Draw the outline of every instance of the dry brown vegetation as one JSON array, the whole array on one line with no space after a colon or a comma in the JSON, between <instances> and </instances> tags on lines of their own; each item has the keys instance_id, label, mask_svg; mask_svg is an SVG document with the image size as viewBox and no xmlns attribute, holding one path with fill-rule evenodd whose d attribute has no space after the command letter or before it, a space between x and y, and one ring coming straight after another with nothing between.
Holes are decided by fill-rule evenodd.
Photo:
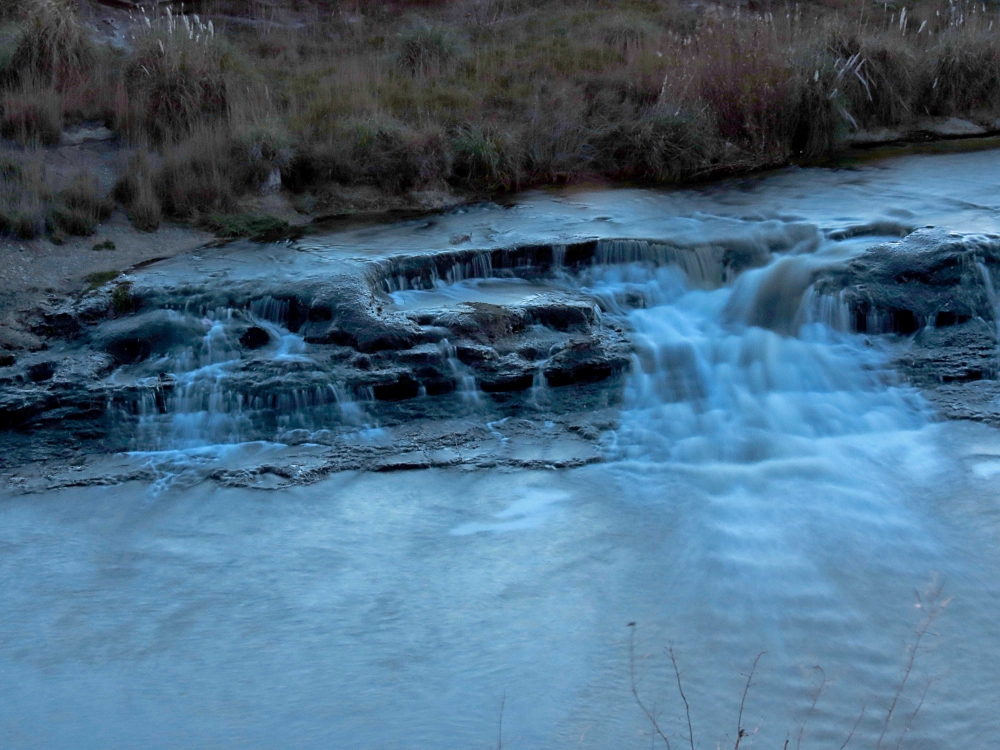
<instances>
[{"instance_id":1,"label":"dry brown vegetation","mask_svg":"<svg viewBox=\"0 0 1000 750\"><path fill-rule=\"evenodd\" d=\"M242 200L269 186L311 196L313 205L329 205L338 189L363 186L389 195L429 189L478 195L589 177L660 184L771 166L828 153L858 129L907 128L923 118L959 115L993 128L1000 111L1000 11L977 2L861 3L838 7L835 0L804 4L690 4L672 0L462 0L455 2L352 2L225 0L134 14L124 51L94 41L69 0L8 0L0 9L0 134L31 149L55 142L64 124L100 119L142 155L133 159L113 194L141 229L154 229L163 217L191 220L242 210ZM4 177L2 206L18 204L4 224L9 231L34 210L11 197L25 180ZM67 231L86 231L92 222L64 222Z\"/></svg>"}]
</instances>

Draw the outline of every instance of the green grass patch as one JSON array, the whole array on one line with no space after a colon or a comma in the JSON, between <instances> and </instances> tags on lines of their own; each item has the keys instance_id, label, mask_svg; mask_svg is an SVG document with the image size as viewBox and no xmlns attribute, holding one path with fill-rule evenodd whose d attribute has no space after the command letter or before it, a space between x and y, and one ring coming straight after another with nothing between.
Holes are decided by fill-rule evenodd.
<instances>
[{"instance_id":1,"label":"green grass patch","mask_svg":"<svg viewBox=\"0 0 1000 750\"><path fill-rule=\"evenodd\" d=\"M293 227L286 221L272 216L241 213L240 214L222 215L217 214L206 217L200 222L203 227L212 231L219 237L225 239L237 239L246 238L260 242L275 242L300 237L303 233L301 227Z\"/></svg>"},{"instance_id":2,"label":"green grass patch","mask_svg":"<svg viewBox=\"0 0 1000 750\"><path fill-rule=\"evenodd\" d=\"M122 272L116 271L102 271L89 274L86 278L90 290L96 289L114 280L120 276Z\"/></svg>"}]
</instances>

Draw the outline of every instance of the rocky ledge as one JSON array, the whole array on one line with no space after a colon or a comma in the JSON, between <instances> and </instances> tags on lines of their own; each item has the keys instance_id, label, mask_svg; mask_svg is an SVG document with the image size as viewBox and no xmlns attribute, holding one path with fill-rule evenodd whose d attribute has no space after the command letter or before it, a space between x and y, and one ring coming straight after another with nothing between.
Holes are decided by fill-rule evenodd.
<instances>
[{"instance_id":1,"label":"rocky ledge","mask_svg":"<svg viewBox=\"0 0 1000 750\"><path fill-rule=\"evenodd\" d=\"M622 397L624 379L634 355L624 308L644 305L642 295L612 302L568 284L552 283L597 265L636 261L680 267L691 283L711 287L730 282L745 269L765 265L772 257L767 249L681 248L655 241L602 240L559 246L537 246L479 251L444 251L347 262L300 275L292 267L253 274L229 272L233 258L202 266L187 260L166 261L69 300L55 301L38 312L33 329L49 341L48 350L0 360L0 426L9 437L5 463L18 463L76 443L104 451L182 446L194 434L223 442L260 439L309 444L335 441L343 432L476 415L477 423L524 417L546 424L574 425L574 436L596 441ZM1000 424L997 372L997 302L992 279L1000 270L1000 237L921 230L898 242L880 245L837 267L813 271L797 320L808 303L834 327L868 336L895 337L896 369L948 417L977 419ZM509 280L524 284L516 296L501 302L459 301L408 306L402 295L469 278ZM247 245L232 252L288 253L287 246L251 250ZM600 429L575 417L601 412Z\"/></svg>"},{"instance_id":2,"label":"rocky ledge","mask_svg":"<svg viewBox=\"0 0 1000 750\"><path fill-rule=\"evenodd\" d=\"M833 324L869 336L895 335L907 342L893 363L910 383L920 388L944 418L977 420L1000 425L998 366L1000 312L993 279L1000 273L1000 237L989 235L961 235L928 229L914 232L900 242L876 246L842 267L818 273L813 284L816 294L834 302L826 308L835 311Z\"/></svg>"}]
</instances>

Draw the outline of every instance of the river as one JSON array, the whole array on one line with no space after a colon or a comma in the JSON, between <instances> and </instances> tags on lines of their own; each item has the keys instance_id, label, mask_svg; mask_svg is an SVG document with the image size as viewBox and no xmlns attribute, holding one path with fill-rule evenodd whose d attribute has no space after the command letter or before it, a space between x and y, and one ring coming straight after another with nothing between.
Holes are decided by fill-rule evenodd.
<instances>
[{"instance_id":1,"label":"river","mask_svg":"<svg viewBox=\"0 0 1000 750\"><path fill-rule=\"evenodd\" d=\"M588 294L628 328L635 347L612 427L596 440L603 461L570 469L464 466L384 473L342 471L314 481L266 490L224 486L205 475L213 467L267 459L294 466L331 447L269 439L223 445L205 422L184 415L183 439L117 456L95 457L96 466L156 465L158 480L24 492L12 482L0 497L0 564L5 591L0 626L0 746L23 748L489 748L641 748L660 745L631 688L676 747L688 746L688 726L668 648L676 655L697 748L733 746L742 725L742 747L840 747L854 728L849 747L990 748L1000 727L1000 544L1000 432L980 423L940 420L919 391L902 381L887 363L910 339L850 333L831 309L811 300L802 280L809 269L837 265L875 245L929 225L965 233L1000 233L1000 151L894 158L843 169L796 169L684 191L582 190L529 193L510 206L476 206L437 218L307 238L293 255L272 258L247 273L310 273L341 258L450 247L458 239L482 247L594 237L657 237L770 249L770 261L714 285L676 268L607 258L581 272L554 272L539 284ZM398 308L515 298L523 280L469 280L392 292ZM529 436L512 449L484 394L466 400L465 422L491 425L490 451L551 452L541 438ZM885 721L926 615L937 616L923 637L890 722ZM393 433L361 415L354 438L391 441ZM223 250L196 260L214 268L232 260ZM184 258L166 264L164 275L183 273ZM748 690L746 674L762 652Z\"/></svg>"}]
</instances>

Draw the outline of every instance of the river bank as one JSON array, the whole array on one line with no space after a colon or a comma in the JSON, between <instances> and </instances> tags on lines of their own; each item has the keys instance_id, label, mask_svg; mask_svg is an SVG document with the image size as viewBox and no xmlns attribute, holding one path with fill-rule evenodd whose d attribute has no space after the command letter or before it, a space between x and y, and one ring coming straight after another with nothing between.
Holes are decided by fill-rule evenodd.
<instances>
[{"instance_id":1,"label":"river bank","mask_svg":"<svg viewBox=\"0 0 1000 750\"><path fill-rule=\"evenodd\" d=\"M749 172L831 155L847 146L995 133L1000 115L1000 66L990 12L980 5L919 3L903 12L883 4L846 10L815 2L787 12L721 4L623 3L484 0L442 4L366 3L345 5L214 2L129 11L118 4L33 0L2 18L3 135L20 145L4 152L2 230L20 237L91 235L117 204L140 230L153 230L163 221L183 221L228 236L280 231L318 216L441 208L527 188L602 180L620 184L677 184ZM93 175L84 159L53 165L49 149L93 139L112 145L111 181Z\"/></svg>"}]
</instances>

